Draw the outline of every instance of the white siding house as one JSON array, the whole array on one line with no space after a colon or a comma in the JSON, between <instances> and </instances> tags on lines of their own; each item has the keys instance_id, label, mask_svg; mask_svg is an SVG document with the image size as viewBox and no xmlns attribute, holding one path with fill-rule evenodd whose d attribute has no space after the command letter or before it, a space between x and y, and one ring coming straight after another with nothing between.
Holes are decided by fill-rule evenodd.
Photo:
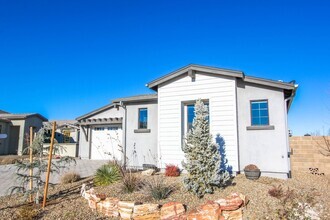
<instances>
[{"instance_id":1,"label":"white siding house","mask_svg":"<svg viewBox=\"0 0 330 220\"><path fill-rule=\"evenodd\" d=\"M232 70L196 65L188 65L155 80L146 85L157 93L153 94L116 99L109 105L78 118L80 125L88 130L92 128L96 122L100 124L103 119L119 117L118 126L122 128L123 163L131 167L142 167L146 164L151 164L163 169L168 164L174 164L180 166L185 159L182 149L186 133L194 116L192 110L194 104L198 98L208 105L210 130L215 142L219 144L219 149L226 157L229 166L234 174L243 171L245 165L252 163L258 165L263 175L284 178L290 177L290 164L287 119L287 113L293 100L297 87L294 82L286 83L279 81L269 80L247 76L243 72ZM89 130L84 133L89 134L91 140L80 138L81 147L80 152L88 158L93 159L93 132ZM142 107L146 113L142 122L147 124L142 128L138 128L141 119L139 111ZM81 137L84 132L80 132Z\"/></svg>"}]
</instances>

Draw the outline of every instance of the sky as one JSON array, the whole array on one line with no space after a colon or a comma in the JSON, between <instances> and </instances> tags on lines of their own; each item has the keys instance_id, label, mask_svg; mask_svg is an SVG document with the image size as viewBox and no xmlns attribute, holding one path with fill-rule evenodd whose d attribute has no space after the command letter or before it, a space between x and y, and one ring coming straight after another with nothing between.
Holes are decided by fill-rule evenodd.
<instances>
[{"instance_id":1,"label":"sky","mask_svg":"<svg viewBox=\"0 0 330 220\"><path fill-rule=\"evenodd\" d=\"M0 0L0 109L14 113L37 112L50 119L73 119L110 103L112 99L139 94L152 93L144 84L190 63L240 70L247 75L289 82L294 79L299 86L296 96L289 113L289 127L295 136L317 131L323 135L330 127L330 1L302 1L260 1L248 0L244 1L222 0L215 1L177 0L102 1L46 0Z\"/></svg>"}]
</instances>

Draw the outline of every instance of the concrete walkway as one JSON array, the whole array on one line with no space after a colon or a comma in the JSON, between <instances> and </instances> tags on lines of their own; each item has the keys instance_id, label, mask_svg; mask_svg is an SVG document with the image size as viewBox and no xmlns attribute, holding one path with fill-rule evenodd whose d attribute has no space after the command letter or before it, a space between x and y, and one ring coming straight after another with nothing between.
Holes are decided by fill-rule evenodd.
<instances>
[{"instance_id":1,"label":"concrete walkway","mask_svg":"<svg viewBox=\"0 0 330 220\"><path fill-rule=\"evenodd\" d=\"M58 174L56 173L51 174L50 181L52 183L59 183L62 175L70 171L73 171L79 173L82 178L94 175L97 168L98 168L102 165L108 162L109 161L99 160L81 160L77 159L76 161L76 165L72 164ZM8 165L0 165L0 196L2 196L10 194L10 190L9 189L10 187L19 185L16 179L17 178L16 171L16 166L12 164Z\"/></svg>"}]
</instances>

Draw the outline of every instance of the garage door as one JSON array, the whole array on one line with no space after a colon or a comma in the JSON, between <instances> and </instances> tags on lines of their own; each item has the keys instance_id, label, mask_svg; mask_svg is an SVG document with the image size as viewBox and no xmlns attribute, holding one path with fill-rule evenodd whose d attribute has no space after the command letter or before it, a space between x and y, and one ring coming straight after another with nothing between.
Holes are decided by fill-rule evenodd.
<instances>
[{"instance_id":1,"label":"garage door","mask_svg":"<svg viewBox=\"0 0 330 220\"><path fill-rule=\"evenodd\" d=\"M122 128L118 126L98 126L93 128L92 133L91 159L100 160L111 160L115 159L120 160L122 159Z\"/></svg>"}]
</instances>

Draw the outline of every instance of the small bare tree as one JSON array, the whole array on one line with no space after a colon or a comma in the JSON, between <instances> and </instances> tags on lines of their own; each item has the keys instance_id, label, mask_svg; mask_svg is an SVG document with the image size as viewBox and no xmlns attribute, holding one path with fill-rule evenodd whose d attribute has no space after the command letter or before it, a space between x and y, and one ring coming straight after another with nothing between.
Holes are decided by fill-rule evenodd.
<instances>
[{"instance_id":1,"label":"small bare tree","mask_svg":"<svg viewBox=\"0 0 330 220\"><path fill-rule=\"evenodd\" d=\"M330 140L329 136L322 136L322 142L316 142L319 149L319 152L323 155L327 157L330 156Z\"/></svg>"}]
</instances>

